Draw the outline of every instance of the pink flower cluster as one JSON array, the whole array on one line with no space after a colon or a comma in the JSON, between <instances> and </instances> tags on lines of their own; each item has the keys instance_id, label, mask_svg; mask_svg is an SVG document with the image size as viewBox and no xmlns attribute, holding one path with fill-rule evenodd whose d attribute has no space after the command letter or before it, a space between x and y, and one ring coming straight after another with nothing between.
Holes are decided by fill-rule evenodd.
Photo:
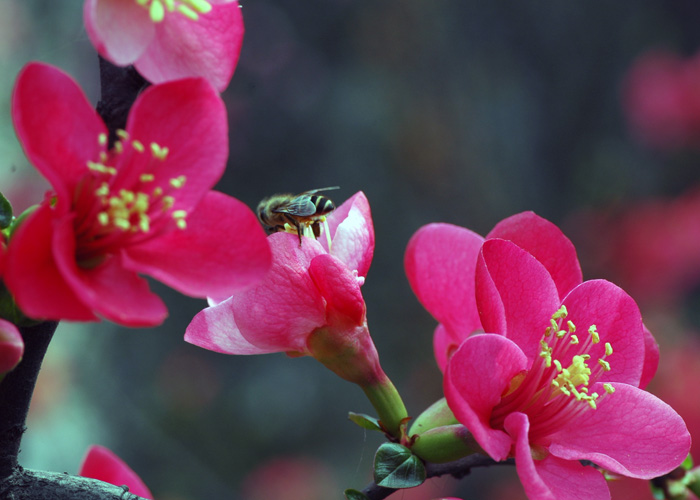
<instances>
[{"instance_id":1,"label":"pink flower cluster","mask_svg":"<svg viewBox=\"0 0 700 500\"><path fill-rule=\"evenodd\" d=\"M515 456L518 473L529 499L609 499L609 492L604 477L595 467L581 465L582 460L621 475L649 479L669 472L681 463L690 449L690 435L678 414L661 400L642 390L657 368L658 347L644 327L637 304L623 290L604 280L583 281L573 245L554 225L530 212L504 219L485 239L467 230L444 224L427 225L414 236L406 253L406 268L411 284L426 308L440 321L435 340L437 359L445 371L444 389L447 402L457 419L469 429L480 446L496 461Z\"/></svg>"}]
</instances>

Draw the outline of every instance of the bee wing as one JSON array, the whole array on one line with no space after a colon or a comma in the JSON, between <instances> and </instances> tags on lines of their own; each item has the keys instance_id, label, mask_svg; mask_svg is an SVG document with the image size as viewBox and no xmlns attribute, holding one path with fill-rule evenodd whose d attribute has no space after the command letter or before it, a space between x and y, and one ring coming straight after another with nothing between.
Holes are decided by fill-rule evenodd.
<instances>
[{"instance_id":1,"label":"bee wing","mask_svg":"<svg viewBox=\"0 0 700 500\"><path fill-rule=\"evenodd\" d=\"M319 188L315 189L304 192L303 194L313 194L324 191L334 190L339 189L339 186L331 186L333 187L329 187Z\"/></svg>"},{"instance_id":2,"label":"bee wing","mask_svg":"<svg viewBox=\"0 0 700 500\"><path fill-rule=\"evenodd\" d=\"M317 208L309 196L304 194L296 197L290 201L275 209L274 212L279 213L284 213L299 216L310 216L316 213Z\"/></svg>"}]
</instances>

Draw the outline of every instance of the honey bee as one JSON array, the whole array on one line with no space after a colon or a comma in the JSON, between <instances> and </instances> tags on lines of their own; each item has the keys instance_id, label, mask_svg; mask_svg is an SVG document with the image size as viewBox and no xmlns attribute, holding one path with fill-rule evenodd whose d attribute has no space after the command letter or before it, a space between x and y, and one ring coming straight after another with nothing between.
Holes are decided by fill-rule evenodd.
<instances>
[{"instance_id":1,"label":"honey bee","mask_svg":"<svg viewBox=\"0 0 700 500\"><path fill-rule=\"evenodd\" d=\"M325 216L337 208L330 198L317 194L318 192L338 189L338 186L310 190L297 195L291 194L277 194L264 199L259 204L256 212L261 223L269 234L280 231L291 232L295 228L301 247L303 235L319 237L321 233L321 224L325 222Z\"/></svg>"}]
</instances>

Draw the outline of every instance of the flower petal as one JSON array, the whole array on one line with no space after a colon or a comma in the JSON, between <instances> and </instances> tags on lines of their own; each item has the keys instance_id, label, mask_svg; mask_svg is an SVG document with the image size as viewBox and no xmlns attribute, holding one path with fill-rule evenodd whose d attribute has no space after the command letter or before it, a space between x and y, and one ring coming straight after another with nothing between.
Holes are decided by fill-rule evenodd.
<instances>
[{"instance_id":1,"label":"flower petal","mask_svg":"<svg viewBox=\"0 0 700 500\"><path fill-rule=\"evenodd\" d=\"M155 35L155 26L150 17L147 9L135 2L119 0L86 0L83 11L84 23L88 35L99 54L119 66L125 66L136 61L145 50Z\"/></svg>"},{"instance_id":2,"label":"flower petal","mask_svg":"<svg viewBox=\"0 0 700 500\"><path fill-rule=\"evenodd\" d=\"M645 350L644 363L639 388L644 389L653 378L658 368L660 356L659 348L658 344L651 333L646 326L643 326L644 332Z\"/></svg>"},{"instance_id":3,"label":"flower petal","mask_svg":"<svg viewBox=\"0 0 700 500\"><path fill-rule=\"evenodd\" d=\"M149 499L153 499L153 495L137 474L123 461L115 454L107 448L93 444L89 449L80 468L78 475L84 477L100 480L118 486L127 485L130 494Z\"/></svg>"},{"instance_id":4,"label":"flower petal","mask_svg":"<svg viewBox=\"0 0 700 500\"><path fill-rule=\"evenodd\" d=\"M560 300L555 284L546 268L530 254L510 241L495 239L485 241L482 247L477 264L476 279L476 298L484 330L491 333L500 333L514 341L531 360L538 355L540 348L539 342L550 322L551 316L560 306Z\"/></svg>"},{"instance_id":5,"label":"flower petal","mask_svg":"<svg viewBox=\"0 0 700 500\"><path fill-rule=\"evenodd\" d=\"M271 253L265 235L252 211L243 203L224 194L212 191L208 193L186 219L187 225L184 230L175 230L161 237L148 240L143 244L127 248L124 264L128 269L150 275L183 293L194 296L203 297L209 296L221 298L229 297L235 290L251 285L261 279L271 264Z\"/></svg>"},{"instance_id":6,"label":"flower petal","mask_svg":"<svg viewBox=\"0 0 700 500\"><path fill-rule=\"evenodd\" d=\"M565 296L569 291L582 282L582 274L575 247L556 225L532 212L523 212L507 218L497 224L486 238L499 238L511 241L531 254L547 268L557 286L560 297Z\"/></svg>"},{"instance_id":7,"label":"flower petal","mask_svg":"<svg viewBox=\"0 0 700 500\"><path fill-rule=\"evenodd\" d=\"M12 118L19 139L29 160L51 184L58 194L58 204L70 201L78 181L86 172L86 161L98 159L101 149L97 140L100 134L106 134L107 129L75 81L55 67L41 63L29 63L18 75L12 98Z\"/></svg>"},{"instance_id":8,"label":"flower petal","mask_svg":"<svg viewBox=\"0 0 700 500\"><path fill-rule=\"evenodd\" d=\"M446 329L444 325L440 324L434 331L433 340L434 354L439 368L444 373L448 362L451 357L464 340L469 336L469 334L459 335L454 335Z\"/></svg>"},{"instance_id":9,"label":"flower petal","mask_svg":"<svg viewBox=\"0 0 700 500\"><path fill-rule=\"evenodd\" d=\"M157 83L189 77L204 77L220 92L227 87L237 64L242 44L244 29L241 9L237 2L228 2L212 6L210 13L200 15L197 22L176 13L168 14L163 21L156 26L156 34L146 50L133 66L149 81Z\"/></svg>"},{"instance_id":10,"label":"flower petal","mask_svg":"<svg viewBox=\"0 0 700 500\"><path fill-rule=\"evenodd\" d=\"M325 301L308 273L309 264L313 258L325 252L315 240L306 238L300 248L297 235L281 232L268 237L273 256L272 266L261 282L233 295L231 299L231 305L236 324L244 338L254 345L269 352L276 351L293 351L306 353L306 338L314 329L324 325L326 321Z\"/></svg>"},{"instance_id":11,"label":"flower petal","mask_svg":"<svg viewBox=\"0 0 700 500\"><path fill-rule=\"evenodd\" d=\"M501 399L502 395L514 376L526 368L527 359L516 344L502 336L493 334L482 334L467 338L449 361L444 379L444 392L448 405L458 420L467 427L484 450L495 460L499 461L505 459L510 451L512 440L507 434L500 430L492 429L489 422L492 410Z\"/></svg>"},{"instance_id":12,"label":"flower petal","mask_svg":"<svg viewBox=\"0 0 700 500\"><path fill-rule=\"evenodd\" d=\"M54 224L55 229L52 244L53 255L58 269L62 276L82 302L94 312L116 323L134 327L159 325L167 316L167 310L161 299L150 291L147 281L131 271L124 269L120 256L107 256L105 261L89 269L78 268L75 258L75 237L71 218L65 217Z\"/></svg>"},{"instance_id":13,"label":"flower petal","mask_svg":"<svg viewBox=\"0 0 700 500\"><path fill-rule=\"evenodd\" d=\"M369 203L364 193L360 191L347 200L327 217L332 241L332 249L331 254L345 263L348 269L357 271L359 276L366 276L372 261L375 242L373 225ZM327 244L323 236L318 240L323 247L327 249Z\"/></svg>"},{"instance_id":14,"label":"flower petal","mask_svg":"<svg viewBox=\"0 0 700 500\"><path fill-rule=\"evenodd\" d=\"M520 413L512 413L506 418L504 425L506 430L513 438L515 446L516 469L529 499L546 500L603 500L610 499L610 494L605 480L602 474L592 467L582 465L575 461L563 460L552 456L548 456L541 460L534 460L530 448L528 435L529 429L529 423L527 415Z\"/></svg>"},{"instance_id":15,"label":"flower petal","mask_svg":"<svg viewBox=\"0 0 700 500\"><path fill-rule=\"evenodd\" d=\"M438 321L444 325L452 336L465 336L482 328L475 300L475 270L479 251L484 239L472 231L450 224L437 223L424 226L415 233L408 244L404 258L406 274L414 292L422 304Z\"/></svg>"},{"instance_id":16,"label":"flower petal","mask_svg":"<svg viewBox=\"0 0 700 500\"><path fill-rule=\"evenodd\" d=\"M43 204L20 224L13 234L8 247L7 260L7 267L4 278L5 282L22 312L29 317L36 319L44 319L82 321L94 321L98 319L86 305L63 276L56 263L52 250L52 242L54 238L54 210L47 204ZM72 219L68 218L67 223L71 223ZM75 251L72 247L68 251Z\"/></svg>"},{"instance_id":17,"label":"flower petal","mask_svg":"<svg viewBox=\"0 0 700 500\"><path fill-rule=\"evenodd\" d=\"M149 87L137 98L129 114L126 129L132 139L140 141L148 148L152 142L169 149L166 159L162 161L154 159L150 152L144 154L138 153L120 155L117 160L118 173L111 189L122 187L129 189L136 183L141 186L140 176L145 173L153 174L154 179L149 185L150 189L161 188L167 193L171 193L175 200L173 209L190 211L220 178L224 171L228 155L228 130L226 110L223 102L217 92L204 79L185 79ZM170 181L180 176L185 176L185 184L174 192Z\"/></svg>"},{"instance_id":18,"label":"flower petal","mask_svg":"<svg viewBox=\"0 0 700 500\"><path fill-rule=\"evenodd\" d=\"M313 281L326 301L328 313L339 313L357 326L363 324L365 315L365 303L361 293L357 277L353 275L343 263L331 255L323 254L313 258L309 267L309 273Z\"/></svg>"},{"instance_id":19,"label":"flower petal","mask_svg":"<svg viewBox=\"0 0 700 500\"><path fill-rule=\"evenodd\" d=\"M641 376L645 350L643 327L640 311L633 299L619 287L605 280L591 280L583 283L575 288L565 297L563 302L568 312L567 320L571 321L577 328L577 335L581 343L588 340L588 328L595 324L601 341L586 350L594 364L605 355L605 344L610 343L614 353L606 358L612 369L604 374L604 381L615 381L628 383L637 386ZM564 366L570 365L572 356L577 353L571 351L569 356L559 359Z\"/></svg>"},{"instance_id":20,"label":"flower petal","mask_svg":"<svg viewBox=\"0 0 700 500\"><path fill-rule=\"evenodd\" d=\"M24 352L24 346L23 339L17 327L12 323L0 318L0 375L8 372L17 366L21 360Z\"/></svg>"},{"instance_id":21,"label":"flower petal","mask_svg":"<svg viewBox=\"0 0 700 500\"><path fill-rule=\"evenodd\" d=\"M235 322L231 298L214 306L206 308L198 313L187 327L184 339L188 342L208 350L228 354L248 355L253 354L263 354L280 351L275 347L265 349L255 346L243 337Z\"/></svg>"},{"instance_id":22,"label":"flower petal","mask_svg":"<svg viewBox=\"0 0 700 500\"><path fill-rule=\"evenodd\" d=\"M587 411L559 432L550 436L552 443L549 448L552 454L568 460L589 460L610 471L635 478L650 479L667 473L679 466L690 450L691 437L681 417L668 405L651 394L631 385L620 383L613 383L616 392L607 395L599 382L590 389L603 395L595 410Z\"/></svg>"}]
</instances>

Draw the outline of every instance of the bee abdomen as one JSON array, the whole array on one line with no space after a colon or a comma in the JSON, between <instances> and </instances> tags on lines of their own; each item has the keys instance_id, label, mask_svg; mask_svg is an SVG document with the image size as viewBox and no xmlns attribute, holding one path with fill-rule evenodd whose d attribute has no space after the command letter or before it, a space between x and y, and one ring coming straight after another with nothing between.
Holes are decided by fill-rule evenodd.
<instances>
[{"instance_id":1,"label":"bee abdomen","mask_svg":"<svg viewBox=\"0 0 700 500\"><path fill-rule=\"evenodd\" d=\"M311 202L316 206L316 210L315 215L323 215L327 214L331 212L336 208L333 202L328 198L324 196L318 195L312 195Z\"/></svg>"}]
</instances>

